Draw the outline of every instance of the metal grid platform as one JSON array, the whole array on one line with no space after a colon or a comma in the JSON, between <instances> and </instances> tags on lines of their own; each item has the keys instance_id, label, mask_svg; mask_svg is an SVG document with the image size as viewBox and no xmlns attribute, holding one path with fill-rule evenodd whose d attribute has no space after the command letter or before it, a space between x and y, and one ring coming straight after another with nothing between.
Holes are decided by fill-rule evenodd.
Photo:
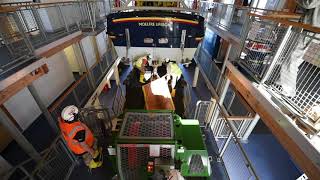
<instances>
[{"instance_id":1,"label":"metal grid platform","mask_svg":"<svg viewBox=\"0 0 320 180\"><path fill-rule=\"evenodd\" d=\"M125 116L123 124L121 128L120 134L119 138L134 139L172 139L173 137L173 119L172 114L168 113L146 113L128 112Z\"/></svg>"}]
</instances>

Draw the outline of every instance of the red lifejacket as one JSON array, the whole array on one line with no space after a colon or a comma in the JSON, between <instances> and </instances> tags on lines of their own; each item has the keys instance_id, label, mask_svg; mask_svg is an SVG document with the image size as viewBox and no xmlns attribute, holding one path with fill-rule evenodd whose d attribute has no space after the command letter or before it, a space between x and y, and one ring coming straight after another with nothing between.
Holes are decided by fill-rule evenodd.
<instances>
[{"instance_id":1,"label":"red lifejacket","mask_svg":"<svg viewBox=\"0 0 320 180\"><path fill-rule=\"evenodd\" d=\"M88 147L92 147L94 143L94 138L93 134L89 128L84 124L79 121L74 122L72 123L68 123L63 120L61 119L63 118L59 118L59 126L61 130L63 136L66 141L68 146L70 150L76 154L82 154L88 151L82 147L81 143L85 143ZM74 139L73 139L78 132L84 130L85 130L85 138L84 142L80 142Z\"/></svg>"}]
</instances>

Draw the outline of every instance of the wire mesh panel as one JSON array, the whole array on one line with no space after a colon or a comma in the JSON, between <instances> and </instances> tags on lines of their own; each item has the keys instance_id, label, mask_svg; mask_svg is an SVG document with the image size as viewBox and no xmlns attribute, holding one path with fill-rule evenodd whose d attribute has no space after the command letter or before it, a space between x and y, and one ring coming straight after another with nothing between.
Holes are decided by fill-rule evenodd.
<instances>
[{"instance_id":1,"label":"wire mesh panel","mask_svg":"<svg viewBox=\"0 0 320 180\"><path fill-rule=\"evenodd\" d=\"M148 162L150 156L150 144L118 144L117 147L117 156L119 174L121 179L124 180L134 180L147 179L146 175L146 171ZM163 144L161 145L155 145L153 146L158 146L160 149L160 153L157 157L162 160L169 160L173 159L174 151L174 145L167 145ZM193 169L197 170L196 162L195 164L195 168Z\"/></svg>"},{"instance_id":2,"label":"wire mesh panel","mask_svg":"<svg viewBox=\"0 0 320 180\"><path fill-rule=\"evenodd\" d=\"M261 80L263 77L266 71L269 67L280 44L283 38L287 28L284 26L280 26L278 23L266 20L262 20L255 17L251 17L250 20L248 29L250 30L245 38L239 62L243 65L254 78Z\"/></svg>"},{"instance_id":3,"label":"wire mesh panel","mask_svg":"<svg viewBox=\"0 0 320 180\"><path fill-rule=\"evenodd\" d=\"M200 125L204 125L208 122L208 118L210 118L210 108L212 108L213 102L211 101L198 101L196 107L194 115L194 119L200 120L199 121Z\"/></svg>"},{"instance_id":4,"label":"wire mesh panel","mask_svg":"<svg viewBox=\"0 0 320 180\"><path fill-rule=\"evenodd\" d=\"M100 81L102 80L103 74L101 70L100 63L99 63L93 68L92 72L95 82L96 85L99 85Z\"/></svg>"},{"instance_id":5,"label":"wire mesh panel","mask_svg":"<svg viewBox=\"0 0 320 180\"><path fill-rule=\"evenodd\" d=\"M143 168L147 166L149 155L149 147L135 147L135 145L132 146L134 147L119 147L119 145L117 149L118 151L118 165L121 179L126 180L132 180L143 179L142 175L144 170Z\"/></svg>"},{"instance_id":6,"label":"wire mesh panel","mask_svg":"<svg viewBox=\"0 0 320 180\"><path fill-rule=\"evenodd\" d=\"M100 107L94 107L90 108L85 108L81 109L81 121L88 126L88 128L92 131L94 135L98 140L98 142L103 143L107 140L106 138L109 133L112 126L111 122L112 118L110 115L110 111L111 110Z\"/></svg>"},{"instance_id":7,"label":"wire mesh panel","mask_svg":"<svg viewBox=\"0 0 320 180\"><path fill-rule=\"evenodd\" d=\"M172 139L173 137L173 118L171 113L145 113L129 112L125 114L125 116L124 121L121 130L119 138L141 139L154 139L158 138L165 139Z\"/></svg>"},{"instance_id":8,"label":"wire mesh panel","mask_svg":"<svg viewBox=\"0 0 320 180\"><path fill-rule=\"evenodd\" d=\"M34 172L34 176L41 179L48 180L64 179L68 179L72 171L76 164L76 160L72 157L71 153L63 142L62 140L58 140L50 149L49 151L42 162Z\"/></svg>"},{"instance_id":9,"label":"wire mesh panel","mask_svg":"<svg viewBox=\"0 0 320 180\"><path fill-rule=\"evenodd\" d=\"M228 173L229 178L232 180L247 179L245 180L255 179L251 172L251 171L248 167L248 162L247 164L245 157L244 159L243 153L240 149L237 143L233 138L228 145L222 157L224 164Z\"/></svg>"},{"instance_id":10,"label":"wire mesh panel","mask_svg":"<svg viewBox=\"0 0 320 180\"><path fill-rule=\"evenodd\" d=\"M112 115L116 117L117 116L118 116L123 113L123 109L125 104L125 90L124 92L125 86L123 85L119 85L118 87L117 85L117 90L115 96L112 106L113 113Z\"/></svg>"},{"instance_id":11,"label":"wire mesh panel","mask_svg":"<svg viewBox=\"0 0 320 180\"><path fill-rule=\"evenodd\" d=\"M30 43L26 38L26 34L25 34L18 15L16 12L12 12L8 13L1 13L0 16L0 21L2 24L0 27L0 36L1 42L0 47L2 54L2 56L0 64L0 74L3 70L3 72L13 66L18 65L28 60L32 55L32 48Z\"/></svg>"},{"instance_id":12,"label":"wire mesh panel","mask_svg":"<svg viewBox=\"0 0 320 180\"><path fill-rule=\"evenodd\" d=\"M306 31L301 32L301 29L293 28L284 48L281 50L279 58L274 63L274 67L271 71L270 75L265 82L265 85L275 92L281 95L282 99L284 99L287 105L292 107L302 116L307 117L305 122L314 127L318 132L320 129L315 128L316 124L320 122L320 115L319 111L320 107L320 35Z\"/></svg>"},{"instance_id":13,"label":"wire mesh panel","mask_svg":"<svg viewBox=\"0 0 320 180\"><path fill-rule=\"evenodd\" d=\"M192 88L189 84L188 85L184 87L183 103L184 105L184 114L183 114L185 118L192 118L194 117L194 113L196 106L196 104L192 102L191 92Z\"/></svg>"}]
</instances>

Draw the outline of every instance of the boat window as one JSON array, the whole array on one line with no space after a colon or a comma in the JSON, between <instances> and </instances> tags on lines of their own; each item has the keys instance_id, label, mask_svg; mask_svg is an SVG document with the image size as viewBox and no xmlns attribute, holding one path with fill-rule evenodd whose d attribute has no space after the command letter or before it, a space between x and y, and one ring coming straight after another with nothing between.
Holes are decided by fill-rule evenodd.
<instances>
[{"instance_id":1,"label":"boat window","mask_svg":"<svg viewBox=\"0 0 320 180\"><path fill-rule=\"evenodd\" d=\"M168 38L161 38L157 41L159 41L159 44L167 44L168 42Z\"/></svg>"},{"instance_id":2,"label":"boat window","mask_svg":"<svg viewBox=\"0 0 320 180\"><path fill-rule=\"evenodd\" d=\"M153 39L151 38L144 38L144 43L153 43Z\"/></svg>"}]
</instances>

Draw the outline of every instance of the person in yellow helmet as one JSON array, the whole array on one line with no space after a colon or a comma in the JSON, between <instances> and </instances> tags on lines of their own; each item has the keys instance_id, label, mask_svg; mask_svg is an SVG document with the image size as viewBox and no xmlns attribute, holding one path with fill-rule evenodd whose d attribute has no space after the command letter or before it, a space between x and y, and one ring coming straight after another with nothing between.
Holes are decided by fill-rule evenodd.
<instances>
[{"instance_id":1,"label":"person in yellow helmet","mask_svg":"<svg viewBox=\"0 0 320 180\"><path fill-rule=\"evenodd\" d=\"M168 59L166 59L167 67L166 65L167 71L167 76L171 77L171 85L172 89L174 89L178 80L181 78L182 72L182 71L179 66L176 62L173 62Z\"/></svg>"},{"instance_id":2,"label":"person in yellow helmet","mask_svg":"<svg viewBox=\"0 0 320 180\"><path fill-rule=\"evenodd\" d=\"M149 61L151 61L152 57L150 54L149 55L143 56L138 58L133 64L133 66L139 70L140 72L139 77L139 81L140 83L144 83L146 82L144 77L146 70L146 66L147 66Z\"/></svg>"}]
</instances>

